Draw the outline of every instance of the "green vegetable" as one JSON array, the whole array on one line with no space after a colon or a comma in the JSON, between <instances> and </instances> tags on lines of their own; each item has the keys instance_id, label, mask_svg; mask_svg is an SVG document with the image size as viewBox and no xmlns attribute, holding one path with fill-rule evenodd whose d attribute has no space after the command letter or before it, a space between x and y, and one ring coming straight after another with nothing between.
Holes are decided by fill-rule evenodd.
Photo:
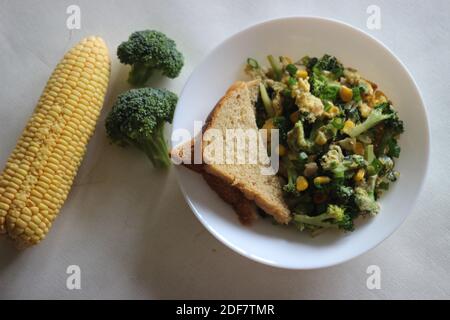
<instances>
[{"instance_id":1,"label":"green vegetable","mask_svg":"<svg viewBox=\"0 0 450 320\"><path fill-rule=\"evenodd\" d=\"M175 42L164 34L158 31L152 30L145 30L132 33L127 41L121 43L117 50L117 55L121 63L131 65L131 70L128 79L129 83L134 86L141 86L145 84L153 73L158 69L164 75L170 78L175 78L179 75L184 63L183 55L177 50Z\"/></svg>"},{"instance_id":2,"label":"green vegetable","mask_svg":"<svg viewBox=\"0 0 450 320\"><path fill-rule=\"evenodd\" d=\"M296 75L296 73L298 69L294 64L288 64L286 67L286 71L293 77L297 76Z\"/></svg>"},{"instance_id":3,"label":"green vegetable","mask_svg":"<svg viewBox=\"0 0 450 320\"><path fill-rule=\"evenodd\" d=\"M277 116L273 118L272 117L272 122L275 128L279 130L279 138L281 143L285 144L287 140L287 134L290 129L290 121L284 117L282 116Z\"/></svg>"},{"instance_id":4,"label":"green vegetable","mask_svg":"<svg viewBox=\"0 0 450 320\"><path fill-rule=\"evenodd\" d=\"M300 153L300 151L311 152L313 149L315 144L312 140L308 139L305 137L303 124L301 120L300 120L298 121L297 121L293 128L288 132L287 137L287 143L290 149Z\"/></svg>"},{"instance_id":5,"label":"green vegetable","mask_svg":"<svg viewBox=\"0 0 450 320\"><path fill-rule=\"evenodd\" d=\"M404 132L404 126L403 121L399 120L398 114L392 107L389 103L383 103L375 107L376 109L381 110L390 115L390 118L384 121L384 130L382 138L379 145L377 149L377 155L387 154L388 156L398 158L400 153L400 148L397 142L397 137Z\"/></svg>"},{"instance_id":6,"label":"green vegetable","mask_svg":"<svg viewBox=\"0 0 450 320\"><path fill-rule=\"evenodd\" d=\"M174 93L163 89L142 88L140 89L133 89L119 95L109 114L106 119L106 127L107 133L112 142L125 146L132 145L144 151L155 167L162 168L168 167L170 164L166 142L164 141L163 129L166 122L171 123L178 98Z\"/></svg>"},{"instance_id":7,"label":"green vegetable","mask_svg":"<svg viewBox=\"0 0 450 320\"><path fill-rule=\"evenodd\" d=\"M351 216L346 213L345 208L335 205L331 204L327 206L326 212L323 213L316 216L309 216L305 214L294 214L294 221L301 229L305 228L309 229L326 228L337 228L342 229L348 231L352 231L354 228L353 222Z\"/></svg>"},{"instance_id":8,"label":"green vegetable","mask_svg":"<svg viewBox=\"0 0 450 320\"><path fill-rule=\"evenodd\" d=\"M262 82L259 85L261 98L267 115L269 117L273 117L275 114L275 112L273 108L272 101L269 96L267 91L266 88Z\"/></svg>"},{"instance_id":9,"label":"green vegetable","mask_svg":"<svg viewBox=\"0 0 450 320\"><path fill-rule=\"evenodd\" d=\"M381 109L375 107L364 122L357 125L353 128L348 131L348 135L351 137L356 137L385 120L390 118L394 115L392 114L383 114Z\"/></svg>"},{"instance_id":10,"label":"green vegetable","mask_svg":"<svg viewBox=\"0 0 450 320\"><path fill-rule=\"evenodd\" d=\"M282 70L280 65L279 60L278 60L272 56L274 55L268 55L267 58L270 64L274 74L275 78L275 80L281 80L282 74Z\"/></svg>"},{"instance_id":11,"label":"green vegetable","mask_svg":"<svg viewBox=\"0 0 450 320\"><path fill-rule=\"evenodd\" d=\"M375 175L369 177L366 182L360 185L355 188L355 202L360 211L364 213L372 215L376 215L379 211L380 207L375 198L375 188L377 176Z\"/></svg>"},{"instance_id":12,"label":"green vegetable","mask_svg":"<svg viewBox=\"0 0 450 320\"><path fill-rule=\"evenodd\" d=\"M343 185L342 184L338 184L335 188L335 195L338 200L342 203L346 204L350 202L353 199L354 191L352 187Z\"/></svg>"},{"instance_id":13,"label":"green vegetable","mask_svg":"<svg viewBox=\"0 0 450 320\"><path fill-rule=\"evenodd\" d=\"M255 69L259 69L259 63L257 62L258 61L252 58L248 58L247 60L247 64L253 68Z\"/></svg>"},{"instance_id":14,"label":"green vegetable","mask_svg":"<svg viewBox=\"0 0 450 320\"><path fill-rule=\"evenodd\" d=\"M354 154L348 156L344 156L341 149L338 145L331 145L328 152L322 156L320 163L324 170L332 172L335 178L340 179L344 178L347 171L356 169L361 168L366 166L366 162L362 156Z\"/></svg>"},{"instance_id":15,"label":"green vegetable","mask_svg":"<svg viewBox=\"0 0 450 320\"><path fill-rule=\"evenodd\" d=\"M336 83L328 82L329 83L325 83L321 90L320 89L319 98L321 98L323 100L334 101L336 100L339 93L340 87L340 85Z\"/></svg>"},{"instance_id":16,"label":"green vegetable","mask_svg":"<svg viewBox=\"0 0 450 320\"><path fill-rule=\"evenodd\" d=\"M332 73L336 79L342 76L344 71L343 66L336 58L336 57L325 54L317 63L314 67L322 71L328 71Z\"/></svg>"},{"instance_id":17,"label":"green vegetable","mask_svg":"<svg viewBox=\"0 0 450 320\"><path fill-rule=\"evenodd\" d=\"M287 175L288 181L283 187L283 191L290 195L294 196L298 196L300 194L299 193L296 188L296 181L298 177L297 171L295 165L286 157L284 161L286 168Z\"/></svg>"}]
</instances>

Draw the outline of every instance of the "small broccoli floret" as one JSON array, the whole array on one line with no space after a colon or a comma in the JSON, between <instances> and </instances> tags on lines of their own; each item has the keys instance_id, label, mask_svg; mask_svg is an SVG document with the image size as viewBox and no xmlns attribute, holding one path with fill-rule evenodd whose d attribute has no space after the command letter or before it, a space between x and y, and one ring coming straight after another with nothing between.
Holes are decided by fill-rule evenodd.
<instances>
[{"instance_id":1,"label":"small broccoli floret","mask_svg":"<svg viewBox=\"0 0 450 320\"><path fill-rule=\"evenodd\" d=\"M303 151L307 152L311 152L314 146L314 142L309 140L305 137L303 125L302 121L297 121L293 128L287 133L287 142L290 149L298 152Z\"/></svg>"},{"instance_id":2,"label":"small broccoli floret","mask_svg":"<svg viewBox=\"0 0 450 320\"><path fill-rule=\"evenodd\" d=\"M323 169L327 171L331 171L334 175L335 178L344 178L345 172L349 170L352 170L366 166L366 162L363 156L357 155L352 155L344 157L341 148L337 145L331 145L328 152L324 155L322 157L320 162Z\"/></svg>"},{"instance_id":3,"label":"small broccoli floret","mask_svg":"<svg viewBox=\"0 0 450 320\"><path fill-rule=\"evenodd\" d=\"M404 125L403 121L399 119L398 114L392 107L389 103L383 103L375 107L392 116L384 122L383 133L382 138L378 146L377 151L377 155L381 156L385 154L389 156L398 158L400 153L400 148L398 145L397 140L400 134L404 133Z\"/></svg>"},{"instance_id":4,"label":"small broccoli floret","mask_svg":"<svg viewBox=\"0 0 450 320\"><path fill-rule=\"evenodd\" d=\"M363 213L372 215L372 216L376 215L379 211L380 207L375 198L375 188L377 176L375 175L368 177L367 181L360 185L355 188L355 202L357 206Z\"/></svg>"},{"instance_id":5,"label":"small broccoli floret","mask_svg":"<svg viewBox=\"0 0 450 320\"><path fill-rule=\"evenodd\" d=\"M342 64L338 61L336 57L325 54L317 63L314 67L322 71L328 71L332 73L335 77L336 78L338 78L343 75L343 73L344 69Z\"/></svg>"},{"instance_id":6,"label":"small broccoli floret","mask_svg":"<svg viewBox=\"0 0 450 320\"><path fill-rule=\"evenodd\" d=\"M365 121L346 131L347 134L351 137L356 137L383 121L392 117L393 117L393 113L385 114L383 113L382 109L378 108L374 108Z\"/></svg>"},{"instance_id":7,"label":"small broccoli floret","mask_svg":"<svg viewBox=\"0 0 450 320\"><path fill-rule=\"evenodd\" d=\"M305 228L314 230L318 228L337 228L342 229L347 231L351 231L354 229L353 222L352 218L345 211L345 209L339 206L330 204L327 208L326 212L316 216L310 216L303 214L294 214L294 221L301 229Z\"/></svg>"},{"instance_id":8,"label":"small broccoli floret","mask_svg":"<svg viewBox=\"0 0 450 320\"><path fill-rule=\"evenodd\" d=\"M335 190L335 193L336 197L340 202L345 203L349 203L351 200L354 194L354 190L349 186L342 185L338 185Z\"/></svg>"},{"instance_id":9,"label":"small broccoli floret","mask_svg":"<svg viewBox=\"0 0 450 320\"><path fill-rule=\"evenodd\" d=\"M155 167L169 167L170 161L166 143L164 139L163 130L165 122L171 123L178 98L174 93L162 89L143 88L139 89L133 89L119 95L106 120L106 127L107 133L112 142L125 146L128 145L133 145L145 152Z\"/></svg>"},{"instance_id":10,"label":"small broccoli floret","mask_svg":"<svg viewBox=\"0 0 450 320\"><path fill-rule=\"evenodd\" d=\"M294 165L291 161L287 160L286 159L285 165L286 163L286 167L288 182L283 187L283 191L287 193L287 195L298 196L299 194L296 187L296 182L298 175L296 169Z\"/></svg>"},{"instance_id":11,"label":"small broccoli floret","mask_svg":"<svg viewBox=\"0 0 450 320\"><path fill-rule=\"evenodd\" d=\"M164 34L158 31L152 30L145 30L132 33L128 40L120 44L117 50L117 55L121 63L132 66L128 79L129 83L135 86L141 86L146 83L155 70L159 70L164 75L170 78L176 78L179 74L184 64L184 59L182 54L177 50L175 42Z\"/></svg>"},{"instance_id":12,"label":"small broccoli floret","mask_svg":"<svg viewBox=\"0 0 450 320\"><path fill-rule=\"evenodd\" d=\"M285 117L281 116L277 116L272 119L272 122L275 128L279 130L279 138L281 143L286 143L287 139L287 135L289 130L290 122Z\"/></svg>"}]
</instances>

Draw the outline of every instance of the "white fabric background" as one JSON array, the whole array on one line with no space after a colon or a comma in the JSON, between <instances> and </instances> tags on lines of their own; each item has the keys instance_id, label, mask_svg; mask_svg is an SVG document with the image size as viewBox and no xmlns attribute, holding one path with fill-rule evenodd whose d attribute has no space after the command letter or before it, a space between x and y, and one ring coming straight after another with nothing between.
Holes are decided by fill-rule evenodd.
<instances>
[{"instance_id":1,"label":"white fabric background","mask_svg":"<svg viewBox=\"0 0 450 320\"><path fill-rule=\"evenodd\" d=\"M371 252L339 266L315 271L287 271L258 264L236 254L215 240L200 224L187 206L177 185L174 172L162 173L151 169L144 155L136 151L124 150L108 144L102 120L99 124L68 200L47 239L37 247L21 252L15 251L4 239L0 239L0 298L257 298L305 299L318 298L358 299L397 298L450 298L450 219L449 204L450 176L448 170L450 157L448 84L450 80L450 3L446 1L219 1L129 1L124 0L108 1L24 1L0 0L0 163L4 164L32 110L51 71L66 49L86 35L99 34L106 40L114 57L109 95L104 109L108 111L116 95L125 88L126 68L118 64L115 54L115 47L133 31L148 28L160 29L175 38L186 57L187 63L180 77L174 81L159 80L153 84L179 92L192 70L210 50L228 36L247 26L266 19L290 15L315 15L339 19L367 31L385 43L407 65L422 91L430 119L432 139L430 170L422 194L409 218L395 234ZM82 273L82 290L66 290L66 267L72 264L80 265ZM82 29L71 32L66 28L66 7L75 3L81 7ZM370 31L366 27L366 9L372 3L381 7L382 29ZM382 270L381 290L368 290L366 286L366 267L377 264Z\"/></svg>"}]
</instances>

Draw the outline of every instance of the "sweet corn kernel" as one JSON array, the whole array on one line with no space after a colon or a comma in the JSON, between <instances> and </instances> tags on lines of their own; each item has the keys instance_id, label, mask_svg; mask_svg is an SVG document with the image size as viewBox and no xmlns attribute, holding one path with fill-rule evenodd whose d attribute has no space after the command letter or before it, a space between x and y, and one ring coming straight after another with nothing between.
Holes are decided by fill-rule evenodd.
<instances>
[{"instance_id":1,"label":"sweet corn kernel","mask_svg":"<svg viewBox=\"0 0 450 320\"><path fill-rule=\"evenodd\" d=\"M353 94L352 89L348 88L347 86L343 85L340 89L340 95L341 99L345 102L348 102L352 100Z\"/></svg>"},{"instance_id":2,"label":"sweet corn kernel","mask_svg":"<svg viewBox=\"0 0 450 320\"><path fill-rule=\"evenodd\" d=\"M301 191L299 192L306 190L308 187L308 182L306 178L302 176L299 176L296 181L296 187L297 191Z\"/></svg>"},{"instance_id":3,"label":"sweet corn kernel","mask_svg":"<svg viewBox=\"0 0 450 320\"><path fill-rule=\"evenodd\" d=\"M354 179L355 182L358 182L363 180L365 175L365 170L363 169L359 169L357 173L355 174Z\"/></svg>"},{"instance_id":4,"label":"sweet corn kernel","mask_svg":"<svg viewBox=\"0 0 450 320\"><path fill-rule=\"evenodd\" d=\"M308 76L308 72L305 70L297 70L296 74L297 78L299 78L306 79Z\"/></svg>"},{"instance_id":5,"label":"sweet corn kernel","mask_svg":"<svg viewBox=\"0 0 450 320\"><path fill-rule=\"evenodd\" d=\"M340 109L338 107L334 106L332 106L327 113L330 118L333 118L340 114Z\"/></svg>"},{"instance_id":6,"label":"sweet corn kernel","mask_svg":"<svg viewBox=\"0 0 450 320\"><path fill-rule=\"evenodd\" d=\"M319 176L315 178L314 179L314 184L318 185L327 184L332 180L329 177L325 176Z\"/></svg>"},{"instance_id":7,"label":"sweet corn kernel","mask_svg":"<svg viewBox=\"0 0 450 320\"><path fill-rule=\"evenodd\" d=\"M356 142L353 147L353 152L356 154L360 155L364 155L364 145L360 142Z\"/></svg>"},{"instance_id":8,"label":"sweet corn kernel","mask_svg":"<svg viewBox=\"0 0 450 320\"><path fill-rule=\"evenodd\" d=\"M342 130L343 132L348 134L349 130L350 130L356 126L354 122L350 120L346 120L344 124L344 128Z\"/></svg>"}]
</instances>

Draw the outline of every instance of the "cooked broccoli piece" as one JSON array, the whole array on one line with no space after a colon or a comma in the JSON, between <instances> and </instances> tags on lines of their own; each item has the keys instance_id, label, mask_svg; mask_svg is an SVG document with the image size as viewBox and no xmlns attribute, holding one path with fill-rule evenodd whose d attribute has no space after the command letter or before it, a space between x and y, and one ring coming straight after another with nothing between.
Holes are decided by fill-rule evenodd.
<instances>
[{"instance_id":1,"label":"cooked broccoli piece","mask_svg":"<svg viewBox=\"0 0 450 320\"><path fill-rule=\"evenodd\" d=\"M120 95L119 95L109 114L106 119L106 127L107 133L112 142L125 146L132 145L144 151L155 167L161 168L168 167L170 162L166 143L164 139L163 130L165 122L171 123L178 98L175 93L162 89L144 88L128 90Z\"/></svg>"},{"instance_id":2,"label":"cooked broccoli piece","mask_svg":"<svg viewBox=\"0 0 450 320\"><path fill-rule=\"evenodd\" d=\"M354 191L352 187L340 184L336 187L335 192L336 198L343 203L347 203L350 202L354 194Z\"/></svg>"},{"instance_id":3,"label":"cooked broccoli piece","mask_svg":"<svg viewBox=\"0 0 450 320\"><path fill-rule=\"evenodd\" d=\"M304 129L302 121L297 121L293 128L287 133L287 142L290 149L298 152L300 151L311 152L316 144L311 140L306 138L304 133Z\"/></svg>"},{"instance_id":4,"label":"cooked broccoli piece","mask_svg":"<svg viewBox=\"0 0 450 320\"><path fill-rule=\"evenodd\" d=\"M289 159L285 158L286 171L287 175L288 181L283 187L283 191L287 193L287 195L296 196L300 195L299 194L296 187L296 181L298 176L296 168L292 162Z\"/></svg>"},{"instance_id":5,"label":"cooked broccoli piece","mask_svg":"<svg viewBox=\"0 0 450 320\"><path fill-rule=\"evenodd\" d=\"M352 170L366 166L366 162L362 156L353 154L355 155L344 156L341 149L338 145L331 145L328 152L322 156L320 163L323 169L327 171L331 171L335 178L344 178L346 170Z\"/></svg>"},{"instance_id":6,"label":"cooked broccoli piece","mask_svg":"<svg viewBox=\"0 0 450 320\"><path fill-rule=\"evenodd\" d=\"M274 79L278 81L281 80L282 74L283 73L282 68L280 65L280 61L272 55L268 55L267 58L271 66L274 77Z\"/></svg>"},{"instance_id":7,"label":"cooked broccoli piece","mask_svg":"<svg viewBox=\"0 0 450 320\"><path fill-rule=\"evenodd\" d=\"M337 228L342 229L347 231L351 231L354 229L352 217L346 213L344 208L339 206L330 204L327 208L325 212L316 216L309 216L305 214L294 214L294 222L302 229L306 228L314 230L320 228Z\"/></svg>"},{"instance_id":8,"label":"cooked broccoli piece","mask_svg":"<svg viewBox=\"0 0 450 320\"><path fill-rule=\"evenodd\" d=\"M279 138L281 143L286 144L288 131L290 130L291 122L284 117L282 116L277 116L272 119L272 122L275 128L279 130Z\"/></svg>"},{"instance_id":9,"label":"cooked broccoli piece","mask_svg":"<svg viewBox=\"0 0 450 320\"><path fill-rule=\"evenodd\" d=\"M371 112L365 121L346 131L347 134L351 137L356 137L385 120L394 118L397 114L394 112L383 113L384 109L384 108L376 106Z\"/></svg>"},{"instance_id":10,"label":"cooked broccoli piece","mask_svg":"<svg viewBox=\"0 0 450 320\"><path fill-rule=\"evenodd\" d=\"M260 96L266 113L269 117L273 117L275 115L275 111L273 107L272 101L270 98L266 88L265 85L261 82L259 85L260 92Z\"/></svg>"},{"instance_id":11,"label":"cooked broccoli piece","mask_svg":"<svg viewBox=\"0 0 450 320\"><path fill-rule=\"evenodd\" d=\"M335 80L342 76L343 72L343 68L342 63L338 62L336 58L329 55L325 55L319 60L315 59L316 63L311 67L311 74L309 80L311 88L311 92L316 96L325 101L334 101L337 99L340 88L340 86ZM311 58L310 61L314 61Z\"/></svg>"},{"instance_id":12,"label":"cooked broccoli piece","mask_svg":"<svg viewBox=\"0 0 450 320\"><path fill-rule=\"evenodd\" d=\"M400 153L400 148L397 143L398 136L404 132L404 125L403 121L399 119L398 114L392 107L389 103L382 103L375 108L382 110L387 114L391 114L390 118L384 121L383 135L377 149L377 155L380 156L385 154L389 156L398 158Z\"/></svg>"},{"instance_id":13,"label":"cooked broccoli piece","mask_svg":"<svg viewBox=\"0 0 450 320\"><path fill-rule=\"evenodd\" d=\"M375 195L375 188L377 177L377 175L373 175L368 178L365 182L355 188L355 202L360 211L366 214L375 215L379 212L380 208L379 204L376 202Z\"/></svg>"},{"instance_id":14,"label":"cooked broccoli piece","mask_svg":"<svg viewBox=\"0 0 450 320\"><path fill-rule=\"evenodd\" d=\"M337 99L340 89L340 85L336 83L332 82L327 82L323 88L322 86L321 92L320 90L319 97L323 100L334 101Z\"/></svg>"},{"instance_id":15,"label":"cooked broccoli piece","mask_svg":"<svg viewBox=\"0 0 450 320\"><path fill-rule=\"evenodd\" d=\"M342 77L344 69L342 64L336 59L336 57L325 54L322 58L318 60L318 61L313 68L315 68L321 71L327 71L331 72L334 76L336 78Z\"/></svg>"},{"instance_id":16,"label":"cooked broccoli piece","mask_svg":"<svg viewBox=\"0 0 450 320\"><path fill-rule=\"evenodd\" d=\"M179 74L184 64L184 59L182 54L177 50L175 42L164 34L158 31L152 30L145 30L132 33L127 41L121 43L117 50L117 55L121 63L131 65L131 70L128 79L129 83L134 86L141 86L146 83L155 70L160 70L162 74L170 78L176 78Z\"/></svg>"}]
</instances>

